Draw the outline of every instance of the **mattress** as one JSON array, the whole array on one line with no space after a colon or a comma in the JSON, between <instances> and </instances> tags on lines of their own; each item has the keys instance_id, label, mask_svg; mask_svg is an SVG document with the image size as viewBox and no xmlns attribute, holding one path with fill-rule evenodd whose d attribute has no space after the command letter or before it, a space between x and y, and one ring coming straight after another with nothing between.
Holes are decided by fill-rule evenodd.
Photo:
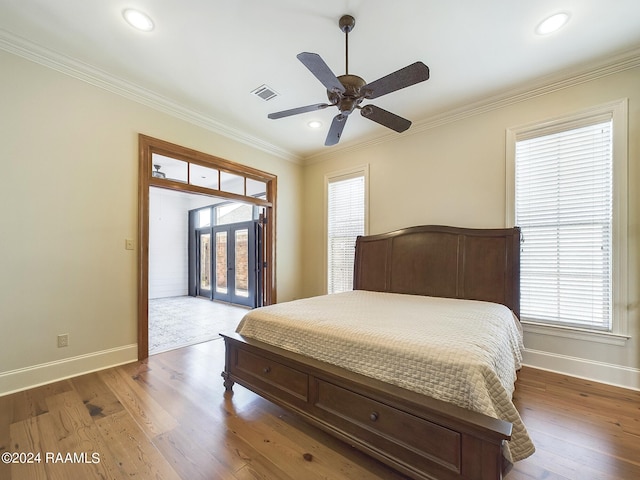
<instances>
[{"instance_id":1,"label":"mattress","mask_svg":"<svg viewBox=\"0 0 640 480\"><path fill-rule=\"evenodd\" d=\"M512 439L505 445L504 456L512 462L527 458L535 449L512 399L517 371L521 365L523 347L520 323L506 306L488 302L363 291L353 291L315 297L264 307L250 311L239 324L237 330L239 334L422 394L513 423Z\"/></svg>"}]
</instances>

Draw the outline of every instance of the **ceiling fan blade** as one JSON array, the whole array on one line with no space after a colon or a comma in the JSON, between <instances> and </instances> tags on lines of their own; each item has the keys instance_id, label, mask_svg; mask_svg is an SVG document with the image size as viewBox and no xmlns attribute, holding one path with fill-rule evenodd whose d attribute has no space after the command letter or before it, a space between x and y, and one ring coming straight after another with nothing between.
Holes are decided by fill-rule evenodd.
<instances>
[{"instance_id":1,"label":"ceiling fan blade","mask_svg":"<svg viewBox=\"0 0 640 480\"><path fill-rule=\"evenodd\" d=\"M314 53L303 52L297 55L297 57L321 83L325 86L328 91L344 93L345 92L345 88L327 65L319 55Z\"/></svg>"},{"instance_id":2,"label":"ceiling fan blade","mask_svg":"<svg viewBox=\"0 0 640 480\"><path fill-rule=\"evenodd\" d=\"M283 111L268 114L268 119L276 119L308 112L323 109L329 106L333 106L331 104L321 103L322 104L317 104L300 107Z\"/></svg>"},{"instance_id":3,"label":"ceiling fan blade","mask_svg":"<svg viewBox=\"0 0 640 480\"><path fill-rule=\"evenodd\" d=\"M362 116L391 129L397 132L404 132L411 126L412 122L406 119L374 105L367 105L361 109L361 114Z\"/></svg>"},{"instance_id":4,"label":"ceiling fan blade","mask_svg":"<svg viewBox=\"0 0 640 480\"><path fill-rule=\"evenodd\" d=\"M325 146L331 146L337 144L339 141L346 123L348 116L341 113L334 117L327 136L325 142Z\"/></svg>"},{"instance_id":5,"label":"ceiling fan blade","mask_svg":"<svg viewBox=\"0 0 640 480\"><path fill-rule=\"evenodd\" d=\"M373 99L415 84L429 79L429 69L423 62L416 62L388 75L366 85L363 89L367 91L366 98Z\"/></svg>"}]
</instances>

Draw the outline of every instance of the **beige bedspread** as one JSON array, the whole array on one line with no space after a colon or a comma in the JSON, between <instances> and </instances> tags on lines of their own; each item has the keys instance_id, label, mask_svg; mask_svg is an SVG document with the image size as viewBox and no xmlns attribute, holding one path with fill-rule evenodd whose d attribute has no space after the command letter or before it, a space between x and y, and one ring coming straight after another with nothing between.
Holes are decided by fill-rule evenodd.
<instances>
[{"instance_id":1,"label":"beige bedspread","mask_svg":"<svg viewBox=\"0 0 640 480\"><path fill-rule=\"evenodd\" d=\"M511 311L505 306L487 302L362 291L354 291L316 297L259 308L248 313L236 329L240 334L426 395L513 423L513 435L505 450L505 457L513 463L532 454L535 449L512 401L516 371L520 368L523 348L521 327Z\"/></svg>"}]
</instances>

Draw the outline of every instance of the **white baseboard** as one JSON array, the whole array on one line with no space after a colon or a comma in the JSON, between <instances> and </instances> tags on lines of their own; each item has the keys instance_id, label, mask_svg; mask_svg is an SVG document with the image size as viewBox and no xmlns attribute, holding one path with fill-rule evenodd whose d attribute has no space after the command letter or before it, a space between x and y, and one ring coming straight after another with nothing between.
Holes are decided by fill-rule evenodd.
<instances>
[{"instance_id":1,"label":"white baseboard","mask_svg":"<svg viewBox=\"0 0 640 480\"><path fill-rule=\"evenodd\" d=\"M0 373L0 396L9 394L72 377L132 362L137 360L138 348L136 343L120 347L96 352L23 368Z\"/></svg>"},{"instance_id":2,"label":"white baseboard","mask_svg":"<svg viewBox=\"0 0 640 480\"><path fill-rule=\"evenodd\" d=\"M611 364L535 350L525 349L523 363L527 366L589 380L634 390L640 390L640 369Z\"/></svg>"}]
</instances>

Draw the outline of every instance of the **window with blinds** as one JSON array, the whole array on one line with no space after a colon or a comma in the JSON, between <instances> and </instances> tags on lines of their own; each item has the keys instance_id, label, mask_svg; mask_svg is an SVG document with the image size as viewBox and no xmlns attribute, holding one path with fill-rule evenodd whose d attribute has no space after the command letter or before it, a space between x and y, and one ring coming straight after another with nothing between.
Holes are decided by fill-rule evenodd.
<instances>
[{"instance_id":1,"label":"window with blinds","mask_svg":"<svg viewBox=\"0 0 640 480\"><path fill-rule=\"evenodd\" d=\"M328 179L327 190L327 293L335 293L353 290L353 276L356 236L365 234L365 175L356 175L354 176L340 176Z\"/></svg>"},{"instance_id":2,"label":"window with blinds","mask_svg":"<svg viewBox=\"0 0 640 480\"><path fill-rule=\"evenodd\" d=\"M607 114L517 134L515 144L515 224L521 227L523 238L521 257L521 317L525 320L604 331L612 330L613 205L612 118Z\"/></svg>"}]
</instances>

